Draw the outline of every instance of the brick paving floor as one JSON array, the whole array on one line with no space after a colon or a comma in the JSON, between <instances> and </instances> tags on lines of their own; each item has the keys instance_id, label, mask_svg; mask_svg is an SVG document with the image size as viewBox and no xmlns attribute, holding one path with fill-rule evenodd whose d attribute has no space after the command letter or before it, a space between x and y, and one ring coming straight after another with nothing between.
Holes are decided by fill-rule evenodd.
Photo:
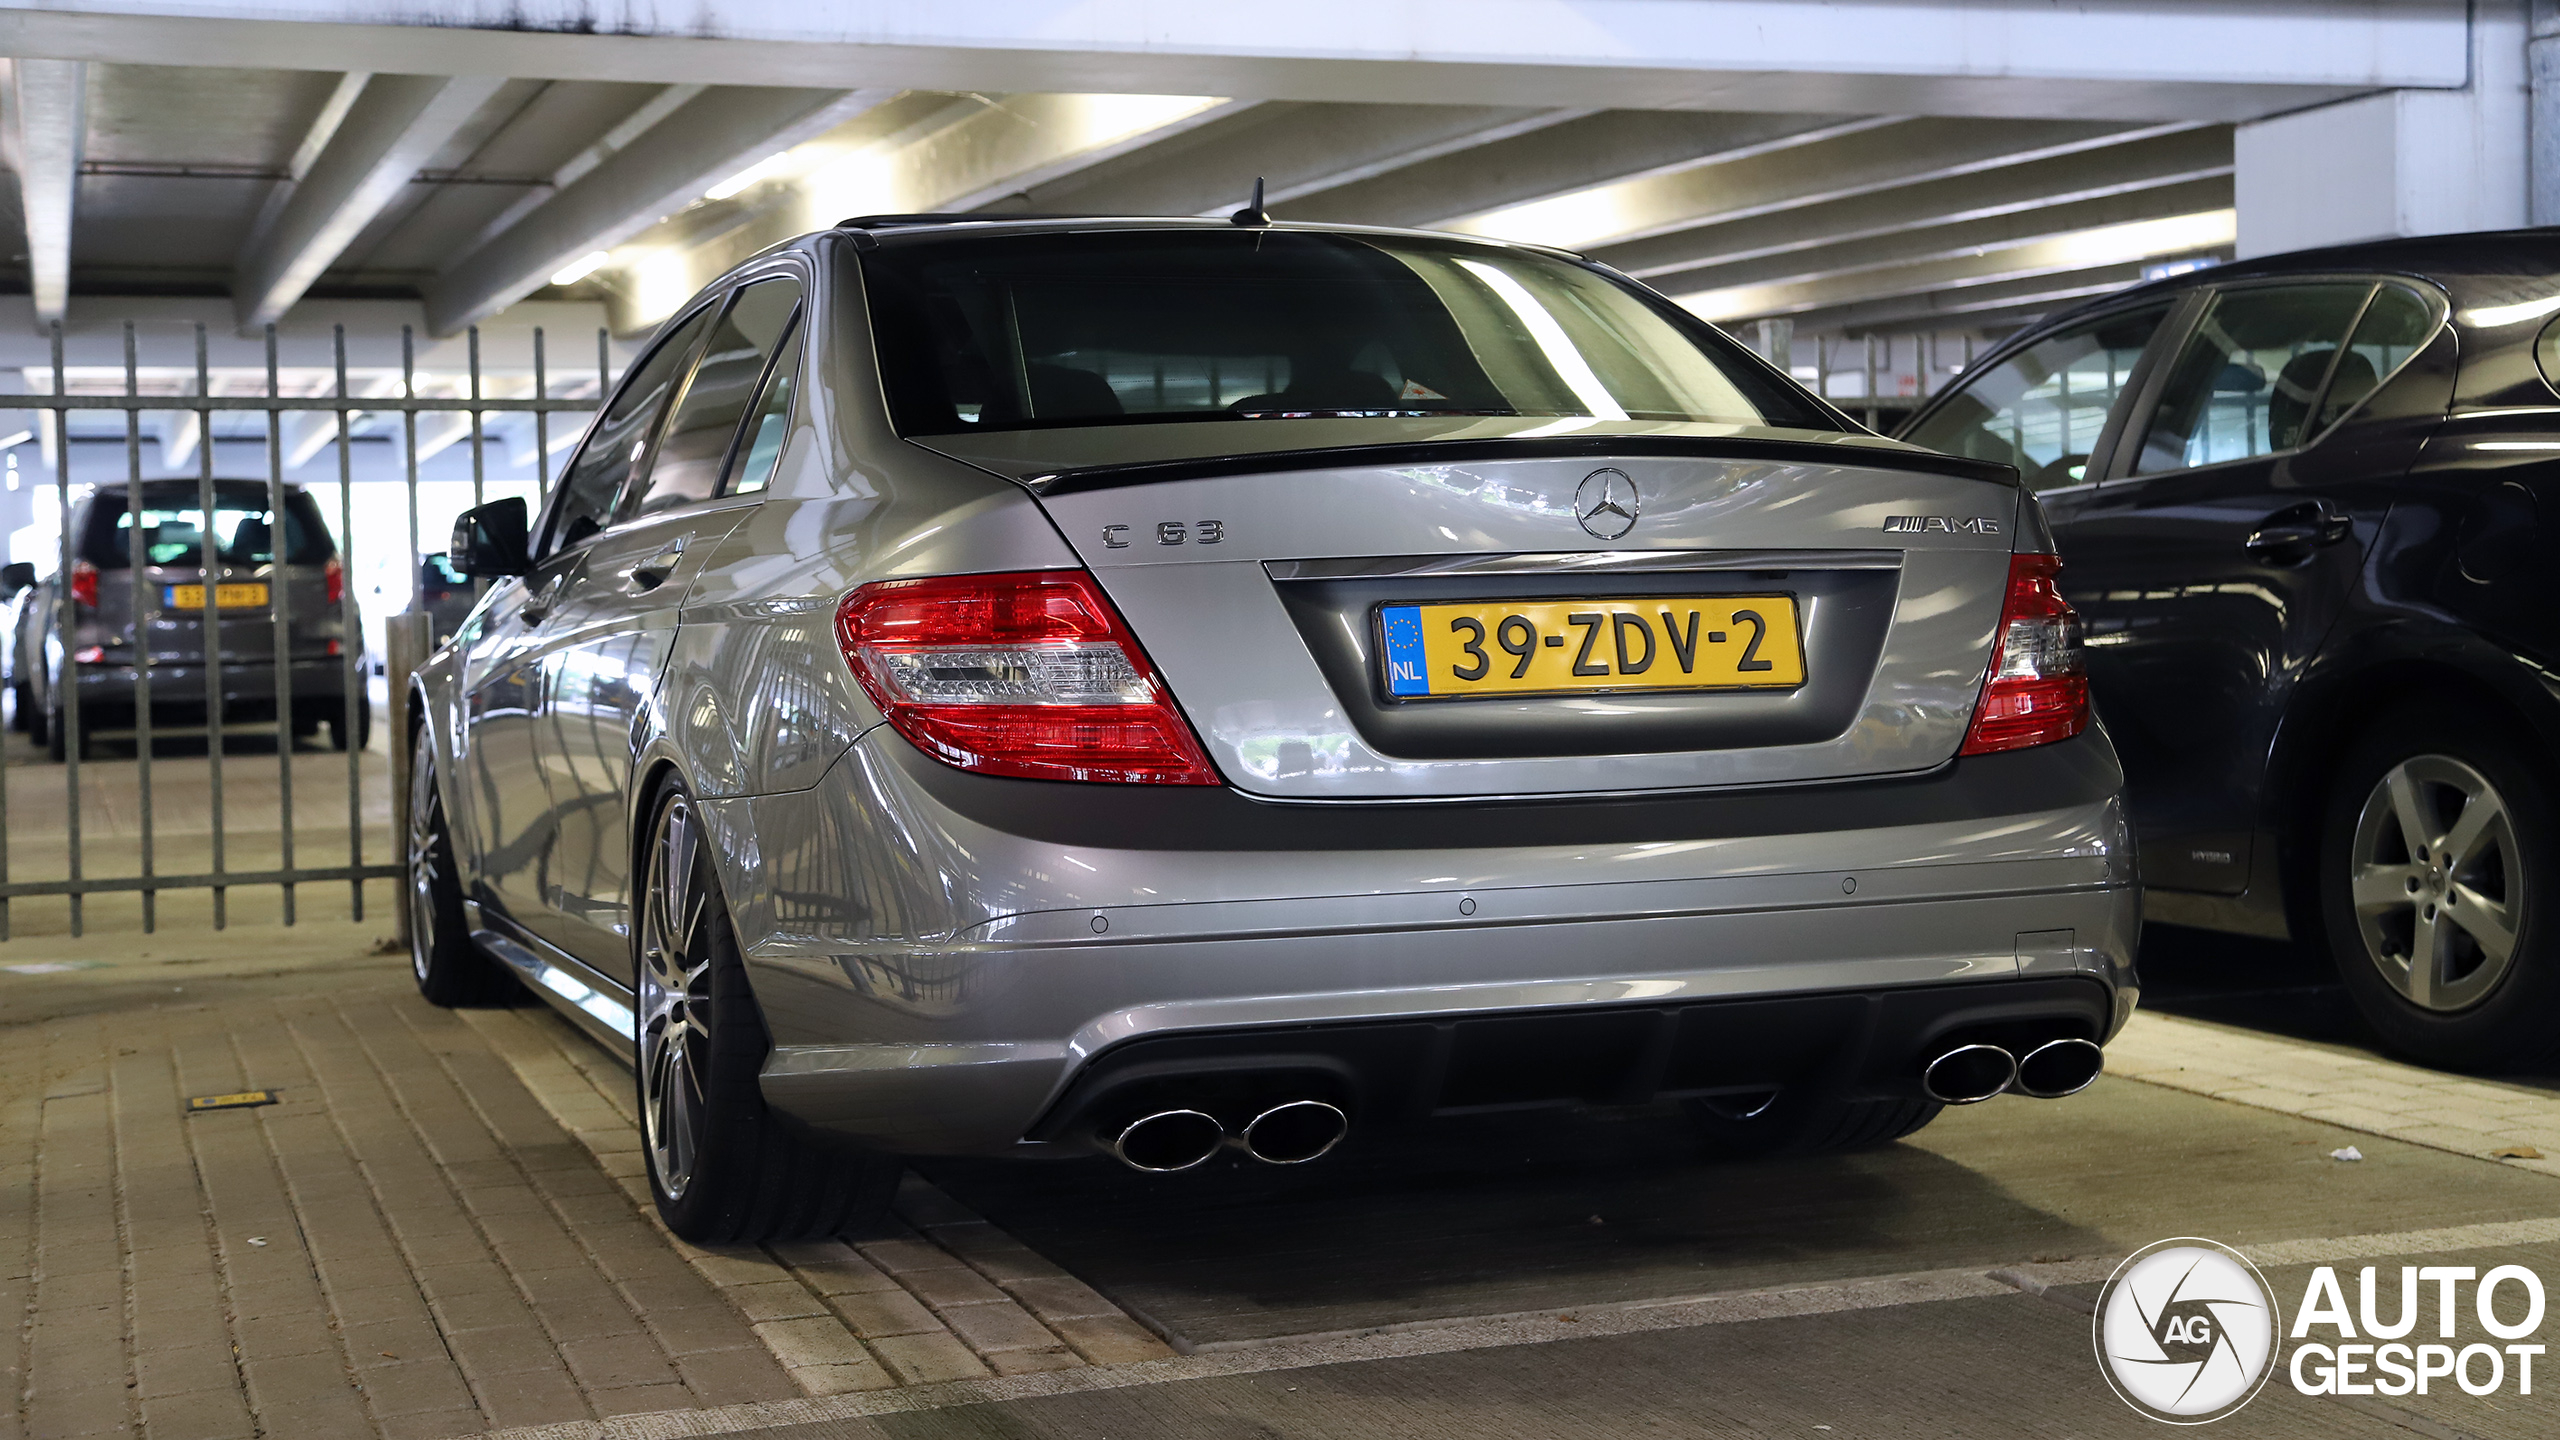
<instances>
[{"instance_id":1,"label":"brick paving floor","mask_svg":"<svg viewBox=\"0 0 2560 1440\"><path fill-rule=\"evenodd\" d=\"M334 965L200 1003L140 998L0 1028L0 1312L20 1319L0 1345L0 1440L141 1434L156 1440L359 1437L399 1440L1161 1358L1170 1350L1110 1302L928 1185L910 1178L895 1221L875 1234L769 1249L698 1250L667 1235L647 1203L626 1069L542 1008L451 1013L418 1002L392 959ZM274 1106L185 1115L185 1096L276 1089Z\"/></svg>"}]
</instances>

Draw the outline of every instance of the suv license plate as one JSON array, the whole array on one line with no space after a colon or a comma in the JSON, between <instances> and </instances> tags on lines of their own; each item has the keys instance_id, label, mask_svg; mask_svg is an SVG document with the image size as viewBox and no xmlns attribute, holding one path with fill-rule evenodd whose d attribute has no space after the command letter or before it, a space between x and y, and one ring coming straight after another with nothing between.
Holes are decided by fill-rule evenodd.
<instances>
[{"instance_id":1,"label":"suv license plate","mask_svg":"<svg viewBox=\"0 0 2560 1440\"><path fill-rule=\"evenodd\" d=\"M228 583L214 585L214 604L221 609L264 607L270 602L269 586L264 583ZM205 587L199 583L167 586L164 597L164 609L178 611L200 611L205 606Z\"/></svg>"},{"instance_id":2,"label":"suv license plate","mask_svg":"<svg viewBox=\"0 0 2560 1440\"><path fill-rule=\"evenodd\" d=\"M1805 666L1794 596L1772 594L1385 605L1376 612L1387 695L1400 700L1506 695L1679 690L1788 689L1804 684Z\"/></svg>"}]
</instances>

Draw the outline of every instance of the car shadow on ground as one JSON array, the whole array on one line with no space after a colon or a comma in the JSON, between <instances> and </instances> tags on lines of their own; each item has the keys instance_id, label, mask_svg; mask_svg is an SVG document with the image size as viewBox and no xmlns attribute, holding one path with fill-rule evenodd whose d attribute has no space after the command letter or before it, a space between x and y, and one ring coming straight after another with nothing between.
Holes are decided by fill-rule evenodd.
<instances>
[{"instance_id":1,"label":"car shadow on ground","mask_svg":"<svg viewBox=\"0 0 2560 1440\"><path fill-rule=\"evenodd\" d=\"M1947 1266L2013 1262L2032 1253L2086 1253L2095 1238L2065 1220L2020 1202L1983 1174L1911 1145L1851 1155L1720 1163L1700 1159L1685 1120L1670 1106L1631 1111L1531 1112L1444 1119L1400 1134L1358 1137L1319 1163L1298 1169L1223 1158L1181 1176L1138 1175L1106 1159L1041 1164L946 1160L917 1167L965 1203L1186 1343L1211 1344L1356 1329L1439 1317L1553 1310Z\"/></svg>"}]
</instances>

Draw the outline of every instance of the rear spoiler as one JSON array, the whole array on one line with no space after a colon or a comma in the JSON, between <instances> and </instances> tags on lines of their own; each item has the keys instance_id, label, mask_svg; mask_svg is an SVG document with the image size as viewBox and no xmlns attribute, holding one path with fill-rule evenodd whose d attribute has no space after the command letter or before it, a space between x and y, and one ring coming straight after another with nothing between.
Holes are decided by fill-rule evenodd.
<instances>
[{"instance_id":1,"label":"rear spoiler","mask_svg":"<svg viewBox=\"0 0 2560 1440\"><path fill-rule=\"evenodd\" d=\"M1028 477L1021 482L1038 494L1049 495L1248 473L1400 465L1455 464L1508 459L1666 457L1831 465L1947 476L2018 488L2021 483L2016 468L2002 463L1921 450L1754 437L1606 436L1501 437L1250 452L1217 457L1086 466Z\"/></svg>"}]
</instances>

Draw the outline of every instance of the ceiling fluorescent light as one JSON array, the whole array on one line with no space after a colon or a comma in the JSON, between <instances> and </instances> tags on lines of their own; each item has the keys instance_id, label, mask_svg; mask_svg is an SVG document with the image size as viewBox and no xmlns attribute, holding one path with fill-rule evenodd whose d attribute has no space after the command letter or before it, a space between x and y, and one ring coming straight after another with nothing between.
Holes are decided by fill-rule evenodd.
<instances>
[{"instance_id":1,"label":"ceiling fluorescent light","mask_svg":"<svg viewBox=\"0 0 2560 1440\"><path fill-rule=\"evenodd\" d=\"M551 275L550 284L557 286L572 285L586 278L609 262L611 256L606 251L598 250L579 258Z\"/></svg>"}]
</instances>

